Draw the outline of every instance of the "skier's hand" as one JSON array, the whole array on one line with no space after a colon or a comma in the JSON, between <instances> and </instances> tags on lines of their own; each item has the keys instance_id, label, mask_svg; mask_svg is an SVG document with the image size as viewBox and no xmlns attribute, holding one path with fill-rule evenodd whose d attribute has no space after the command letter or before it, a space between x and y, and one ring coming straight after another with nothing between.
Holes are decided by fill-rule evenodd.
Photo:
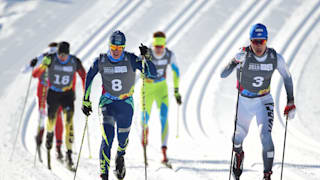
<instances>
[{"instance_id":1,"label":"skier's hand","mask_svg":"<svg viewBox=\"0 0 320 180\"><path fill-rule=\"evenodd\" d=\"M92 105L90 101L88 100L84 100L82 104L82 109L83 113L87 116L91 115L92 111Z\"/></svg>"},{"instance_id":2,"label":"skier's hand","mask_svg":"<svg viewBox=\"0 0 320 180\"><path fill-rule=\"evenodd\" d=\"M284 115L287 117L289 118L287 119L293 119L295 116L296 106L295 108L294 102L291 102L287 103L287 104L284 111Z\"/></svg>"},{"instance_id":3,"label":"skier's hand","mask_svg":"<svg viewBox=\"0 0 320 180\"><path fill-rule=\"evenodd\" d=\"M37 58L35 58L31 60L30 63L30 67L35 67L38 61Z\"/></svg>"},{"instance_id":4,"label":"skier's hand","mask_svg":"<svg viewBox=\"0 0 320 180\"><path fill-rule=\"evenodd\" d=\"M234 60L237 64L242 64L244 61L247 53L245 49L246 48L241 48L237 54L235 55Z\"/></svg>"},{"instance_id":5,"label":"skier's hand","mask_svg":"<svg viewBox=\"0 0 320 180\"><path fill-rule=\"evenodd\" d=\"M51 63L51 58L47 57L46 56L43 60L42 64L46 66L49 66Z\"/></svg>"},{"instance_id":6,"label":"skier's hand","mask_svg":"<svg viewBox=\"0 0 320 180\"><path fill-rule=\"evenodd\" d=\"M177 104L180 105L182 104L181 96L179 92L179 89L177 88L175 88L175 96Z\"/></svg>"},{"instance_id":7,"label":"skier's hand","mask_svg":"<svg viewBox=\"0 0 320 180\"><path fill-rule=\"evenodd\" d=\"M141 46L139 46L140 54L146 58L146 59L150 59L151 56L150 49L146 46L141 43Z\"/></svg>"}]
</instances>

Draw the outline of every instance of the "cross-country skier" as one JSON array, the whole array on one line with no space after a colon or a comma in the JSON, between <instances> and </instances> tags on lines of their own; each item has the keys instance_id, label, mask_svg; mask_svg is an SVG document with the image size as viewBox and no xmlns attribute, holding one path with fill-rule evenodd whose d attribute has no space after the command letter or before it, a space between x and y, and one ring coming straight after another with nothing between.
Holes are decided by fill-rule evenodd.
<instances>
[{"instance_id":1,"label":"cross-country skier","mask_svg":"<svg viewBox=\"0 0 320 180\"><path fill-rule=\"evenodd\" d=\"M153 79L145 78L145 107L146 112L141 112L146 115L142 115L142 124L146 129L146 135L148 135L148 123L151 113L152 106L155 101L160 112L161 130L161 140L162 144L161 149L162 149L163 157L162 163L167 164L168 160L166 153L167 148L168 132L168 104L169 106L168 97L168 90L166 78L168 65L170 65L173 72L174 92L175 97L179 106L181 103L181 96L179 92L179 74L180 76L178 65L177 67L176 57L174 53L166 47L166 37L164 32L158 31L153 34L153 38L152 57L152 61L155 65L157 69L157 78ZM142 144L143 146L146 142L146 146L148 142L144 137L144 131L142 134Z\"/></svg>"},{"instance_id":2,"label":"cross-country skier","mask_svg":"<svg viewBox=\"0 0 320 180\"><path fill-rule=\"evenodd\" d=\"M251 27L250 34L250 46L241 48L240 50L222 72L220 77L225 78L232 72L234 68L237 68L237 87L240 93L238 105L238 113L235 136L234 139L234 147L235 157L233 165L233 175L238 180L242 172L244 155L242 144L248 132L251 121L255 115L259 127L261 140L263 148L264 180L270 180L271 178L274 155L274 146L271 134L274 116L273 110L274 108L274 102L270 92L270 84L273 72L277 69L283 79L287 95L287 104L283 113L290 119L294 118L295 112L294 98L292 77L282 56L273 49L267 47L268 34L266 26L262 24L256 24Z\"/></svg>"},{"instance_id":3,"label":"cross-country skier","mask_svg":"<svg viewBox=\"0 0 320 180\"><path fill-rule=\"evenodd\" d=\"M75 95L74 91L76 71L80 76L84 87L85 80L86 74L85 70L82 65L81 61L75 56L70 54L70 47L69 43L65 42L59 42L57 53L49 55L44 58L42 63L39 68L35 69L41 72L48 71L49 87L47 96L48 110L47 133L46 142L46 146L48 150L48 154L50 157L50 151L52 147L53 136L54 134L53 129L55 125L57 116L56 115L59 107L62 106L63 111L65 119L65 139L67 150L66 157L68 169L73 169L72 152L72 145L74 137L73 128L73 123L74 105ZM50 163L49 166L50 169Z\"/></svg>"},{"instance_id":4,"label":"cross-country skier","mask_svg":"<svg viewBox=\"0 0 320 180\"><path fill-rule=\"evenodd\" d=\"M146 76L151 78L156 76L156 69L153 63L148 60L150 57L150 51L147 47L143 45L139 47L142 57L138 57L134 54L124 50L126 41L125 35L120 31L114 31L110 37L109 44L109 51L105 54L101 54L95 60L88 72L86 79L86 86L82 109L85 115L89 116L92 111L90 99L89 101L92 82L98 72L101 74L103 87L102 94L99 105L102 109L103 119L102 128L102 136L103 134L100 150L100 162L101 178L104 180L108 179L110 165L111 149L115 133L115 123L117 126L116 130L118 139L118 148L115 161L116 167L115 173L118 179L123 179L126 172L124 161L125 150L126 150L128 143L128 137L130 130L134 107L132 94L133 95L135 80L135 72L138 68L140 71L144 71ZM143 68L142 64L143 58L147 59L147 60Z\"/></svg>"},{"instance_id":5,"label":"cross-country skier","mask_svg":"<svg viewBox=\"0 0 320 180\"><path fill-rule=\"evenodd\" d=\"M47 72L40 74L37 70L33 70L32 74L34 78L38 78L37 93L38 100L39 116L39 128L37 132L36 139L37 150L39 155L39 160L42 161L41 155L41 151L40 149L42 142L44 130L44 122L46 115L46 98L47 94L48 84ZM48 46L48 51L44 53L37 57L33 58L30 62L25 68L23 72L26 73L33 69L31 68L38 67L42 62L43 58L51 54L55 54L57 52L57 48L58 44L55 42L51 42ZM62 138L63 130L62 117L61 119L62 108L59 108L57 115L57 122L55 128L56 146L57 156L58 160L63 158L61 151Z\"/></svg>"}]
</instances>

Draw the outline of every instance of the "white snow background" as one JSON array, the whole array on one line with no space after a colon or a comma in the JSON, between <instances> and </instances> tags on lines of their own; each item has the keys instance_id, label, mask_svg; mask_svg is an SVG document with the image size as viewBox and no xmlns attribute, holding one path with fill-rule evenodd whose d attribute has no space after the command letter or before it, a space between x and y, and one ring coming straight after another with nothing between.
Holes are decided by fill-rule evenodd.
<instances>
[{"instance_id":1,"label":"white snow background","mask_svg":"<svg viewBox=\"0 0 320 180\"><path fill-rule=\"evenodd\" d=\"M172 73L168 72L168 79L170 100L169 113L169 135L168 154L173 166L172 170L163 167L160 163L162 157L161 153L159 112L154 105L151 117L149 143L147 151L149 161L148 180L179 179L224 180L228 178L236 100L235 73L226 79L219 79L220 71L240 47L248 44L249 30L252 24L260 22L267 25L269 32L268 46L273 47L283 55L290 69L294 82L295 101L297 108L296 118L288 122L288 130L283 180L320 180L319 126L320 106L319 84L320 52L320 0L263 0L259 1L243 0L103 0L0 0L0 126L0 180L73 179L73 174L55 160L52 164L52 171L47 170L47 165L37 162L34 168L35 140L38 116L36 96L37 79L32 79L30 91L18 136L17 145L11 161L9 159L11 154L26 93L30 74L22 74L21 69L34 57L45 51L48 42L65 40L71 42L71 52L79 56L87 71L95 58L99 53L107 51L108 37L112 31L118 29L124 32L127 38L126 50L138 53L139 43L150 44L153 32L160 30L167 32L168 47L173 50L176 54L181 73L180 88L184 104L178 110L173 94ZM92 86L93 115L89 117L89 127L92 156L90 160L86 136L76 179L99 179L99 151L101 139L98 110L98 100L101 93L101 78L97 75ZM127 168L126 179L135 180L144 179L143 149L141 145L140 108L140 94L141 80L136 83L135 102L135 113L130 135L130 141L125 159ZM272 134L275 146L275 158L272 179L280 179L285 120L282 115L286 100L286 95L278 72L275 72L271 86L273 96L276 104L274 125ZM250 180L262 179L263 166L261 145L256 124L254 119L244 145L245 157L243 178ZM75 163L78 153L86 117L81 112L82 87L78 77L76 94L74 124L75 128L74 159ZM112 151L112 159L110 171L114 170L114 158L118 142L115 138ZM177 121L179 125L179 138L177 138ZM43 157L45 161L45 148L43 144ZM116 179L111 173L109 179Z\"/></svg>"}]
</instances>

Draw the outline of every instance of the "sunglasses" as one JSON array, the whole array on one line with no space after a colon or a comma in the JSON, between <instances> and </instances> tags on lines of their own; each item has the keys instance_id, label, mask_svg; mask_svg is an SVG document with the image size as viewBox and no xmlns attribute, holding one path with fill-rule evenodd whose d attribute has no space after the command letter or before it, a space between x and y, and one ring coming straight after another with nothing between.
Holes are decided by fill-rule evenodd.
<instances>
[{"instance_id":1,"label":"sunglasses","mask_svg":"<svg viewBox=\"0 0 320 180\"><path fill-rule=\"evenodd\" d=\"M164 45L158 45L153 47L156 47L154 48L160 49L164 48Z\"/></svg>"},{"instance_id":2,"label":"sunglasses","mask_svg":"<svg viewBox=\"0 0 320 180\"><path fill-rule=\"evenodd\" d=\"M65 57L69 55L66 53L59 53L58 56L63 57Z\"/></svg>"},{"instance_id":3,"label":"sunglasses","mask_svg":"<svg viewBox=\"0 0 320 180\"><path fill-rule=\"evenodd\" d=\"M119 51L124 49L125 47L125 45L116 45L110 44L110 49L113 50L119 50Z\"/></svg>"},{"instance_id":4,"label":"sunglasses","mask_svg":"<svg viewBox=\"0 0 320 180\"><path fill-rule=\"evenodd\" d=\"M265 39L255 39L250 41L255 45L262 45L266 44L267 40Z\"/></svg>"}]
</instances>

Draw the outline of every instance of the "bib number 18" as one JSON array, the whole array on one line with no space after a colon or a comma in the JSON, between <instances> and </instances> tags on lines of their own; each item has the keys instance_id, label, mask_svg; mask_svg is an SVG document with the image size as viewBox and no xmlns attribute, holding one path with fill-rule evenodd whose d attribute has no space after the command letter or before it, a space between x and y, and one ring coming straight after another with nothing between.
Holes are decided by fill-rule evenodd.
<instances>
[{"instance_id":1,"label":"bib number 18","mask_svg":"<svg viewBox=\"0 0 320 180\"><path fill-rule=\"evenodd\" d=\"M112 90L115 91L121 91L122 89L122 83L120 79L115 79L111 81L112 85Z\"/></svg>"}]
</instances>

